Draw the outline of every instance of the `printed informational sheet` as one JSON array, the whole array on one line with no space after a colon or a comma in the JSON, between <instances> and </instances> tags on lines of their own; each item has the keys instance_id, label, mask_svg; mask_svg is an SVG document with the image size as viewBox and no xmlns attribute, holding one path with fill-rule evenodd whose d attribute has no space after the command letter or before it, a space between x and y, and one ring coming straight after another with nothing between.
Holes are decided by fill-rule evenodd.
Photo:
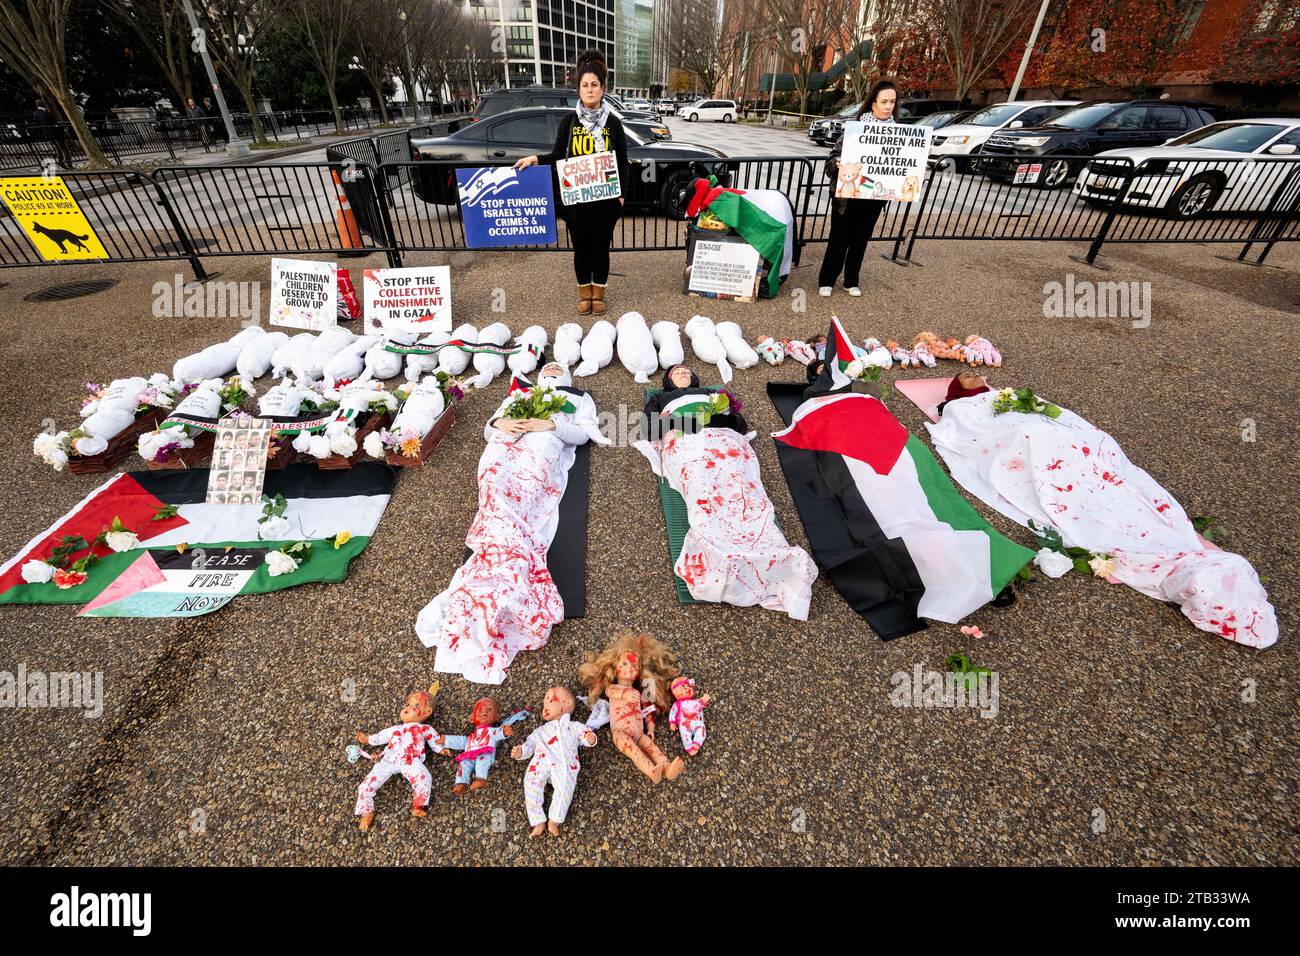
<instances>
[{"instance_id":1,"label":"printed informational sheet","mask_svg":"<svg viewBox=\"0 0 1300 956\"><path fill-rule=\"evenodd\" d=\"M751 300L755 299L760 276L761 259L758 251L747 243L736 240L728 241L704 239L696 239L693 244L693 253L687 276L687 291L710 296Z\"/></svg>"}]
</instances>

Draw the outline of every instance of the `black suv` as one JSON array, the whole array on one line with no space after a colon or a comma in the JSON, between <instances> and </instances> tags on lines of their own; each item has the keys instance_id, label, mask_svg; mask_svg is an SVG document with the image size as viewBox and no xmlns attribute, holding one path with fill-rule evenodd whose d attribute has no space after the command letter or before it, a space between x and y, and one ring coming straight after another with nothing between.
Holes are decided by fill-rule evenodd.
<instances>
[{"instance_id":1,"label":"black suv","mask_svg":"<svg viewBox=\"0 0 1300 956\"><path fill-rule=\"evenodd\" d=\"M1152 146L1214 122L1214 117L1202 106L1158 100L1143 100L1128 102L1094 102L1081 104L1057 114L1048 123L1035 127L999 131L988 138L975 162L975 170L997 180L1009 181L1016 175L1017 167L1027 163L1042 164L1042 169L1037 181L1042 188L1057 188L1064 185L1080 172L1084 162L1073 158L1091 156L1110 149Z\"/></svg>"},{"instance_id":2,"label":"black suv","mask_svg":"<svg viewBox=\"0 0 1300 956\"><path fill-rule=\"evenodd\" d=\"M477 121L512 109L535 106L575 108L578 101L577 91L570 89L560 89L536 85L492 91L483 94L473 113L473 120ZM656 140L671 139L671 134L657 112L628 109L614 94L606 93L605 97L623 122L634 129L643 138Z\"/></svg>"}]
</instances>

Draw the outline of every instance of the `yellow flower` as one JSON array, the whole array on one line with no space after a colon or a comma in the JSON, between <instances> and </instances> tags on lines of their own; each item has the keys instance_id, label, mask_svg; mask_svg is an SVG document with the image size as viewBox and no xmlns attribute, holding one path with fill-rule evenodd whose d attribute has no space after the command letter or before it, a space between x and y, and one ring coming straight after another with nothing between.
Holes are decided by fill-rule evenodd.
<instances>
[{"instance_id":1,"label":"yellow flower","mask_svg":"<svg viewBox=\"0 0 1300 956\"><path fill-rule=\"evenodd\" d=\"M333 543L336 550L351 539L351 533L345 530L338 533L335 537Z\"/></svg>"},{"instance_id":2,"label":"yellow flower","mask_svg":"<svg viewBox=\"0 0 1300 956\"><path fill-rule=\"evenodd\" d=\"M413 458L418 456L421 443L421 439L413 437L403 441L400 447L403 456Z\"/></svg>"}]
</instances>

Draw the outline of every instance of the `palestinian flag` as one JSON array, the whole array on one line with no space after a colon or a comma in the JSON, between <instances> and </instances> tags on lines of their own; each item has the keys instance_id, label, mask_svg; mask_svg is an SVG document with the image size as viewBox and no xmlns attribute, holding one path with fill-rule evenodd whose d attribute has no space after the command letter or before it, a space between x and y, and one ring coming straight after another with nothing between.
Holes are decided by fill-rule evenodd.
<instances>
[{"instance_id":1,"label":"palestinian flag","mask_svg":"<svg viewBox=\"0 0 1300 956\"><path fill-rule=\"evenodd\" d=\"M216 611L238 595L267 592L314 582L342 582L352 560L364 550L384 513L395 482L395 471L380 462L364 462L346 470L322 470L308 463L266 473L263 493L269 497L284 496L289 531L282 540L262 541L257 537L262 505L206 505L208 469L131 472L113 476L0 568L0 604L83 604L82 615L113 617L190 617ZM71 537L88 543L68 556L72 561L93 553L100 560L88 566L84 582L63 589L54 582L25 583L21 567L30 560L46 560ZM292 573L270 576L266 554L304 541L312 545L310 556ZM141 539L138 548L117 553L95 539L116 521Z\"/></svg>"},{"instance_id":2,"label":"palestinian flag","mask_svg":"<svg viewBox=\"0 0 1300 956\"><path fill-rule=\"evenodd\" d=\"M820 569L883 640L888 640L925 628L924 618L953 624L996 597L1035 554L996 532L957 491L928 448L914 436L874 396L844 391L813 396L790 412L783 410L777 385L768 389L790 427L773 435L781 464Z\"/></svg>"},{"instance_id":3,"label":"palestinian flag","mask_svg":"<svg viewBox=\"0 0 1300 956\"><path fill-rule=\"evenodd\" d=\"M856 353L848 336L837 317L832 317L824 357L824 367L821 375L808 390L810 394L823 394L846 388L852 385L854 379L849 376L847 370L850 363L856 359Z\"/></svg>"},{"instance_id":4,"label":"palestinian flag","mask_svg":"<svg viewBox=\"0 0 1300 956\"><path fill-rule=\"evenodd\" d=\"M687 394L668 403L660 413L660 419L676 418L680 419L712 415L714 411L714 396L702 394Z\"/></svg>"},{"instance_id":5,"label":"palestinian flag","mask_svg":"<svg viewBox=\"0 0 1300 956\"><path fill-rule=\"evenodd\" d=\"M787 226L744 196L743 191L716 186L716 176L708 179L697 179L694 184L694 193L687 210L688 217L695 218L705 209L752 246L769 265L766 297L774 297L779 290L781 266L784 258Z\"/></svg>"}]
</instances>

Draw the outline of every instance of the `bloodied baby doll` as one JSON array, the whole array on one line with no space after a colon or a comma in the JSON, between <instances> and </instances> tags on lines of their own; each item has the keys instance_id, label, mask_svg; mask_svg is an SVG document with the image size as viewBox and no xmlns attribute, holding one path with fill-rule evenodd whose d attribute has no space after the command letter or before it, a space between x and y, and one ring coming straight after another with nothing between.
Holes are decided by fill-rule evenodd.
<instances>
[{"instance_id":1,"label":"bloodied baby doll","mask_svg":"<svg viewBox=\"0 0 1300 956\"><path fill-rule=\"evenodd\" d=\"M385 747L367 776L359 786L355 812L360 818L360 830L369 830L374 818L374 796L378 789L394 774L399 774L406 779L414 791L412 814L417 817L425 817L431 791L432 778L424 762L424 748L441 752L443 737L433 728L423 722L431 716L438 687L436 683L427 691L417 691L408 696L399 715L401 722L372 735L359 732L355 736L359 743Z\"/></svg>"},{"instance_id":2,"label":"bloodied baby doll","mask_svg":"<svg viewBox=\"0 0 1300 956\"><path fill-rule=\"evenodd\" d=\"M487 786L489 773L495 762L497 744L505 738L513 735L513 723L527 716L527 710L520 711L508 718L499 726L495 726L501 717L500 705L493 698L481 698L475 702L471 715L471 721L474 725L473 733L463 736L446 735L444 745L448 750L463 751L456 756L457 768L453 793L462 794L469 790L478 790ZM475 779L470 782L471 774Z\"/></svg>"},{"instance_id":3,"label":"bloodied baby doll","mask_svg":"<svg viewBox=\"0 0 1300 956\"><path fill-rule=\"evenodd\" d=\"M704 710L711 702L711 697L707 694L695 699L695 681L683 675L676 678L670 683L670 690L675 700L669 712L669 728L679 730L682 744L688 755L695 755L703 745L706 734L704 716Z\"/></svg>"},{"instance_id":4,"label":"bloodied baby doll","mask_svg":"<svg viewBox=\"0 0 1300 956\"><path fill-rule=\"evenodd\" d=\"M668 685L679 675L672 652L652 636L630 633L622 633L605 649L589 656L580 670L580 678L589 689L589 700L597 701L603 695L609 699L612 738L617 748L632 760L640 770L656 784L662 779L675 780L685 765L681 756L670 762L654 742L655 716L667 710Z\"/></svg>"},{"instance_id":5,"label":"bloodied baby doll","mask_svg":"<svg viewBox=\"0 0 1300 956\"><path fill-rule=\"evenodd\" d=\"M597 743L596 733L586 724L571 720L576 703L574 695L566 687L552 687L547 691L542 710L543 724L534 731L523 744L514 747L510 754L516 759L529 761L523 780L527 813L532 837L539 837L547 828L552 836L557 835L566 819L579 771L578 746L592 747ZM548 783L552 789L549 817L544 807L544 794Z\"/></svg>"}]
</instances>

